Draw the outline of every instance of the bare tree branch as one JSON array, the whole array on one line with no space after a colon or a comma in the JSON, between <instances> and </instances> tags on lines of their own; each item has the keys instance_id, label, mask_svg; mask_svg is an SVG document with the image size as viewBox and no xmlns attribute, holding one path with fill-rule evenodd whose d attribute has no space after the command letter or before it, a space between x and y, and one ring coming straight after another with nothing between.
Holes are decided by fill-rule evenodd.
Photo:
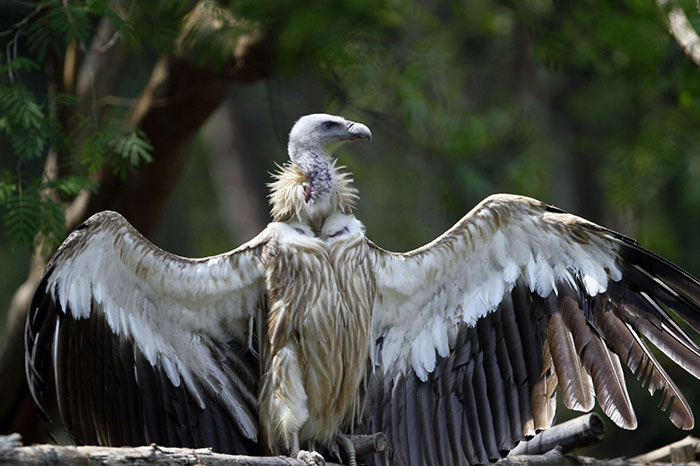
<instances>
[{"instance_id":1,"label":"bare tree branch","mask_svg":"<svg viewBox=\"0 0 700 466\"><path fill-rule=\"evenodd\" d=\"M691 24L682 8L677 3L675 0L656 0L657 5L664 13L667 17L670 32L682 49L686 55L696 66L700 67L700 37Z\"/></svg>"},{"instance_id":2,"label":"bare tree branch","mask_svg":"<svg viewBox=\"0 0 700 466\"><path fill-rule=\"evenodd\" d=\"M639 462L629 459L623 458L603 459L581 456L570 456L563 453L559 447L544 454L538 455L527 455L509 456L497 462L496 466L643 466L668 466L669 463L657 462ZM691 465L697 463L687 463Z\"/></svg>"},{"instance_id":3,"label":"bare tree branch","mask_svg":"<svg viewBox=\"0 0 700 466\"><path fill-rule=\"evenodd\" d=\"M675 449L687 452L688 450L692 451L692 457L694 460L695 454L700 453L700 439L690 436L688 436L683 439L665 446L641 455L631 458L632 461L637 461L641 463L654 462L676 462L672 458Z\"/></svg>"},{"instance_id":4,"label":"bare tree branch","mask_svg":"<svg viewBox=\"0 0 700 466\"><path fill-rule=\"evenodd\" d=\"M166 465L177 464L181 465L240 466L306 466L305 462L294 458L284 457L256 457L215 453L209 448L196 449L184 448L162 447L155 444L139 447L116 447L35 445L26 447L22 446L21 436L16 433L8 436L0 436L0 464L44 465L49 464L117 466L138 464L143 465ZM373 454L386 451L388 442L386 437L382 432L371 435L349 436L359 458ZM334 463L325 463L329 466L341 466Z\"/></svg>"},{"instance_id":5,"label":"bare tree branch","mask_svg":"<svg viewBox=\"0 0 700 466\"><path fill-rule=\"evenodd\" d=\"M90 116L97 126L103 119L105 107L100 104L100 99L114 92L123 76L132 51L118 32L116 27L108 18L103 18L97 27L94 38L88 48L81 65L77 72L69 69L63 74L67 92L74 92L78 102L76 111L81 114ZM126 9L127 0L112 0L110 6L116 10ZM85 131L91 128L87 127L78 129L77 139L81 140L86 136ZM110 47L104 46L110 42Z\"/></svg>"},{"instance_id":6,"label":"bare tree branch","mask_svg":"<svg viewBox=\"0 0 700 466\"><path fill-rule=\"evenodd\" d=\"M59 464L68 465L95 466L149 465L155 466L176 464L180 465L229 466L307 466L304 461L287 457L255 457L215 453L210 449L204 448L198 449L163 447L153 444L149 446L135 447L57 446L51 445L17 446L5 449L0 449L0 464L33 465ZM333 463L325 463L329 466L340 466Z\"/></svg>"},{"instance_id":7,"label":"bare tree branch","mask_svg":"<svg viewBox=\"0 0 700 466\"><path fill-rule=\"evenodd\" d=\"M589 446L602 441L605 431L605 425L599 415L595 413L590 413L554 426L541 432L531 439L520 443L510 452L510 456L524 455L543 454L559 446L564 454L580 447Z\"/></svg>"}]
</instances>

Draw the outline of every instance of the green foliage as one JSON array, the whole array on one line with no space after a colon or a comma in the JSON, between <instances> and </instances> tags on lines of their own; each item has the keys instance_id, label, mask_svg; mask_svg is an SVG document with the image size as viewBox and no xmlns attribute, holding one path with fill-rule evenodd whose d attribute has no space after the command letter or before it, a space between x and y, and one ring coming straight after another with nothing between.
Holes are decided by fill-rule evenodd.
<instances>
[{"instance_id":1,"label":"green foliage","mask_svg":"<svg viewBox=\"0 0 700 466\"><path fill-rule=\"evenodd\" d=\"M11 247L37 245L41 245L43 253L47 253L51 251L61 242L65 235L65 214L63 205L52 196L52 192L66 198L75 196L84 190L96 192L98 185L87 177L78 175L69 175L44 181L34 178L23 184L22 178L13 176L9 171L5 170L0 173L0 210L5 232L10 242Z\"/></svg>"},{"instance_id":2,"label":"green foliage","mask_svg":"<svg viewBox=\"0 0 700 466\"><path fill-rule=\"evenodd\" d=\"M150 154L152 147L143 131L135 127L122 128L116 125L105 130L93 132L87 137L78 151L81 155L81 163L88 168L91 173L101 170L105 163L111 165L116 173L123 179L141 162L151 162L152 158Z\"/></svg>"},{"instance_id":3,"label":"green foliage","mask_svg":"<svg viewBox=\"0 0 700 466\"><path fill-rule=\"evenodd\" d=\"M40 68L39 64L33 60L26 57L17 57L13 59L8 61L4 66L0 66L0 75L4 74L10 71L20 70L29 71L39 70Z\"/></svg>"},{"instance_id":4,"label":"green foliage","mask_svg":"<svg viewBox=\"0 0 700 466\"><path fill-rule=\"evenodd\" d=\"M119 132L117 137L113 140L114 144L114 154L126 163L117 167L117 171L125 177L126 171L129 167L133 167L139 164L142 160L151 163L152 159L149 152L153 149L145 134L140 128L132 127Z\"/></svg>"},{"instance_id":5,"label":"green foliage","mask_svg":"<svg viewBox=\"0 0 700 466\"><path fill-rule=\"evenodd\" d=\"M213 69L217 69L225 65L231 58L232 53L241 34L252 31L254 25L247 21L235 18L231 10L212 0L208 0L200 3L190 12L186 15L179 42L180 53L186 53L202 66L206 66Z\"/></svg>"},{"instance_id":6,"label":"green foliage","mask_svg":"<svg viewBox=\"0 0 700 466\"><path fill-rule=\"evenodd\" d=\"M303 1L295 0L267 1L247 0L238 0L232 3L231 9L236 16L265 25L278 51L278 69L283 73L287 73L295 69L304 60L342 63L348 58L346 46L355 42L365 40L378 40L391 32L394 26L395 13L389 10L386 1L362 0L331 2L320 0Z\"/></svg>"},{"instance_id":7,"label":"green foliage","mask_svg":"<svg viewBox=\"0 0 700 466\"><path fill-rule=\"evenodd\" d=\"M65 48L70 42L75 41L80 44L86 44L92 35L94 22L101 17L109 17L117 29L128 38L132 36L129 25L110 6L107 0L92 0L69 2L65 2L61 0L44 0L36 4L36 11L41 12L34 21L30 22L26 32L28 48L31 55L40 61L44 59L50 47L57 56L62 56Z\"/></svg>"},{"instance_id":8,"label":"green foliage","mask_svg":"<svg viewBox=\"0 0 700 466\"><path fill-rule=\"evenodd\" d=\"M12 247L31 244L35 241L42 246L44 253L50 252L57 244L62 239L65 227L64 209L61 205L43 196L35 189L25 193L14 193L5 201L5 211L3 215L3 222Z\"/></svg>"},{"instance_id":9,"label":"green foliage","mask_svg":"<svg viewBox=\"0 0 700 466\"><path fill-rule=\"evenodd\" d=\"M16 191L17 187L15 183L13 182L11 174L8 170L0 171L0 205L1 205L8 201L11 195Z\"/></svg>"},{"instance_id":10,"label":"green foliage","mask_svg":"<svg viewBox=\"0 0 700 466\"><path fill-rule=\"evenodd\" d=\"M9 143L14 161L13 170L0 170L0 212L6 234L12 247L41 245L45 253L55 248L65 235L65 215L63 203L72 199L85 189L96 193L98 186L89 176L107 164L123 178L141 162L150 162L152 146L140 128L123 127L116 115L111 123L104 124L76 111L77 97L69 93L40 93L30 88L24 80L41 69L40 62L50 60L48 54L62 58L69 43L78 43L82 49L91 38L96 20L108 16L123 37L133 40L132 27L103 0L64 2L60 0L44 0L35 4L34 9L11 29L0 34L6 41L0 45L8 54L0 68L0 133ZM48 177L36 168L43 164L49 153L62 162L58 174ZM75 135L78 130L87 135L76 140ZM18 50L29 55L22 56Z\"/></svg>"},{"instance_id":11,"label":"green foliage","mask_svg":"<svg viewBox=\"0 0 700 466\"><path fill-rule=\"evenodd\" d=\"M19 83L0 87L0 125L0 129L7 135L16 155L22 160L35 158L41 155L46 145L48 139L47 122L43 107L37 100L34 94Z\"/></svg>"},{"instance_id":12,"label":"green foliage","mask_svg":"<svg viewBox=\"0 0 700 466\"><path fill-rule=\"evenodd\" d=\"M98 188L98 184L87 177L74 175L70 175L50 180L44 183L43 187L56 191L62 196L67 197L78 195L81 191L85 190L93 192L96 192Z\"/></svg>"}]
</instances>

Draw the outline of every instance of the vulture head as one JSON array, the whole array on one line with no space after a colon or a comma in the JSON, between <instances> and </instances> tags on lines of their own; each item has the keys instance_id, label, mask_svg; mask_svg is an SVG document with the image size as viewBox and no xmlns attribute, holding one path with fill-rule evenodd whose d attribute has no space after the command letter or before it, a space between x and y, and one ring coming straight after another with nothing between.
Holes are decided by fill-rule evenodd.
<instances>
[{"instance_id":1,"label":"vulture head","mask_svg":"<svg viewBox=\"0 0 700 466\"><path fill-rule=\"evenodd\" d=\"M329 159L333 151L341 144L345 142L361 140L371 140L372 135L368 127L362 124L347 120L342 117L325 114L312 114L301 117L292 128L289 136L288 151L290 159L295 164L306 174L317 166L320 161L315 159L324 158Z\"/></svg>"},{"instance_id":2,"label":"vulture head","mask_svg":"<svg viewBox=\"0 0 700 466\"><path fill-rule=\"evenodd\" d=\"M325 114L312 114L301 117L294 125L289 135L288 152L290 162L276 176L276 180L269 185L271 189L270 199L272 206L271 213L275 221L285 221L295 217L300 223L318 225L334 212L349 213L357 197L356 191L352 186L350 176L338 170L331 156L334 150L342 143L361 140L371 140L372 136L368 127L360 123L347 120L342 117Z\"/></svg>"}]
</instances>

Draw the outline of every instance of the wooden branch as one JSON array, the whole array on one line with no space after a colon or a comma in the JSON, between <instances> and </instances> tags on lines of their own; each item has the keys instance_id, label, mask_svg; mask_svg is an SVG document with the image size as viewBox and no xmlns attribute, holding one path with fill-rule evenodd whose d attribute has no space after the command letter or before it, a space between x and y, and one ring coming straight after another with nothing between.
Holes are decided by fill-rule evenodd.
<instances>
[{"instance_id":1,"label":"wooden branch","mask_svg":"<svg viewBox=\"0 0 700 466\"><path fill-rule=\"evenodd\" d=\"M510 452L509 456L528 455L541 455L559 446L562 452L566 453L578 448L595 444L602 440L605 432L605 425L599 415L595 413L590 413L557 425L540 433L528 441L524 441L519 444Z\"/></svg>"},{"instance_id":2,"label":"wooden branch","mask_svg":"<svg viewBox=\"0 0 700 466\"><path fill-rule=\"evenodd\" d=\"M80 447L44 445L22 446L21 438L17 433L7 436L0 436L0 465L38 465L59 464L89 466L112 466L131 465L154 466L177 464L181 465L238 466L306 466L303 461L287 457L254 457L214 453L208 448L198 449L163 447L153 444L149 446L120 448L87 446ZM687 438L646 454L631 458L600 459L582 456L566 456L559 446L543 454L526 454L506 457L497 462L497 466L553 466L557 465L586 466L660 466L667 465L672 451L677 449L694 450L700 448L700 440L692 437ZM387 447L387 438L382 432L372 435L351 437L359 457L381 451ZM334 463L325 463L329 466L341 466ZM693 461L686 458L681 461Z\"/></svg>"},{"instance_id":3,"label":"wooden branch","mask_svg":"<svg viewBox=\"0 0 700 466\"><path fill-rule=\"evenodd\" d=\"M684 456L689 457L689 446L692 451L692 458L694 459L696 454L700 453L700 439L690 436L688 436L683 439L647 453L630 458L630 460L644 463L649 462L669 462L667 461L678 462L671 459L675 452L685 451Z\"/></svg>"},{"instance_id":4,"label":"wooden branch","mask_svg":"<svg viewBox=\"0 0 700 466\"><path fill-rule=\"evenodd\" d=\"M664 13L667 17L670 33L671 33L686 55L696 66L700 67L700 37L689 21L685 13L675 0L656 0L657 5Z\"/></svg>"},{"instance_id":5,"label":"wooden branch","mask_svg":"<svg viewBox=\"0 0 700 466\"><path fill-rule=\"evenodd\" d=\"M358 458L363 458L376 453L381 453L388 450L388 439L385 434L381 432L379 432L369 435L348 435L348 437L351 441L355 450L356 456Z\"/></svg>"},{"instance_id":6,"label":"wooden branch","mask_svg":"<svg viewBox=\"0 0 700 466\"><path fill-rule=\"evenodd\" d=\"M0 465L35 465L58 464L91 466L147 465L151 466L176 464L181 465L240 466L307 466L303 461L288 457L255 457L239 455L231 455L216 453L207 448L199 449L164 447L153 444L149 446L133 447L62 446L46 445L22 446L21 438L17 433L9 436L0 436ZM350 436L358 457L362 457L386 450L388 442L383 432L371 435ZM334 463L325 463L329 466L341 466Z\"/></svg>"},{"instance_id":7,"label":"wooden branch","mask_svg":"<svg viewBox=\"0 0 700 466\"><path fill-rule=\"evenodd\" d=\"M634 459L617 458L611 459L603 459L581 456L566 456L559 447L541 455L529 455L509 456L497 462L496 466L557 466L561 465L568 466L658 466L668 466L669 463L659 462L639 462Z\"/></svg>"},{"instance_id":8,"label":"wooden branch","mask_svg":"<svg viewBox=\"0 0 700 466\"><path fill-rule=\"evenodd\" d=\"M553 449L541 455L521 455L509 456L498 461L496 464L500 466L518 466L522 465L535 466L578 465L582 464L564 455L561 449Z\"/></svg>"},{"instance_id":9,"label":"wooden branch","mask_svg":"<svg viewBox=\"0 0 700 466\"><path fill-rule=\"evenodd\" d=\"M94 37L83 59L81 66L77 71L65 73L65 84L67 91L74 91L78 104L75 112L84 115L89 116L98 127L103 123L106 108L100 104L100 99L117 91L122 80L129 61L133 54L133 50L120 35L114 23L108 18L102 18L97 26ZM91 126L76 127L80 120L73 120L67 130L75 132L75 138L81 141L88 135L87 131L92 130ZM130 0L110 0L110 7L119 12L123 19L128 20L126 12L129 8ZM110 44L109 48L104 46Z\"/></svg>"},{"instance_id":10,"label":"wooden branch","mask_svg":"<svg viewBox=\"0 0 700 466\"><path fill-rule=\"evenodd\" d=\"M97 466L146 465L153 466L178 464L180 465L233 466L307 466L305 462L294 458L284 457L254 457L239 455L231 455L216 453L207 448L196 449L184 448L162 447L153 444L149 446L133 447L60 446L46 445L23 446L6 448L0 448L0 464L7 465L42 465L55 464L89 466ZM329 466L340 466L333 463L325 463ZM0 437L0 447L2 447L2 437Z\"/></svg>"}]
</instances>

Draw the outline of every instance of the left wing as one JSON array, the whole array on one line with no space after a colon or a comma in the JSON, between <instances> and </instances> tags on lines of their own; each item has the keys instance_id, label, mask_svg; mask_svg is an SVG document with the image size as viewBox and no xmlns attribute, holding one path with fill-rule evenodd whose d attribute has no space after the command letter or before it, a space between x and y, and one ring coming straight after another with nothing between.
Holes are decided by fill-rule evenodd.
<instances>
[{"instance_id":1,"label":"left wing","mask_svg":"<svg viewBox=\"0 0 700 466\"><path fill-rule=\"evenodd\" d=\"M700 281L619 234L529 198L499 194L486 199L438 239L410 253L398 254L373 247L377 294L372 323L376 342L375 367L369 382L366 430L386 432L390 441L389 464L404 465L485 463L502 457L521 440L554 423L555 389L559 384L567 408L589 411L597 398L605 413L619 426L633 430L638 424L625 385L622 364L628 366L639 380L646 381L651 395L661 389L663 410L670 406L670 419L678 428L691 429L695 421L687 402L651 352L647 340L696 377L700 378L700 348L668 314L669 307L696 331L700 331Z\"/></svg>"},{"instance_id":2,"label":"left wing","mask_svg":"<svg viewBox=\"0 0 700 466\"><path fill-rule=\"evenodd\" d=\"M254 453L261 450L258 440L257 385L259 369L254 347L254 321L261 321L264 310L263 274L259 256L267 238L266 230L238 249L214 257L188 259L165 252L148 241L118 213L106 211L94 215L71 233L51 259L30 303L25 333L27 378L31 394L45 415L54 396L66 430L77 443L117 446L155 443L168 446L210 447L219 452Z\"/></svg>"}]
</instances>

